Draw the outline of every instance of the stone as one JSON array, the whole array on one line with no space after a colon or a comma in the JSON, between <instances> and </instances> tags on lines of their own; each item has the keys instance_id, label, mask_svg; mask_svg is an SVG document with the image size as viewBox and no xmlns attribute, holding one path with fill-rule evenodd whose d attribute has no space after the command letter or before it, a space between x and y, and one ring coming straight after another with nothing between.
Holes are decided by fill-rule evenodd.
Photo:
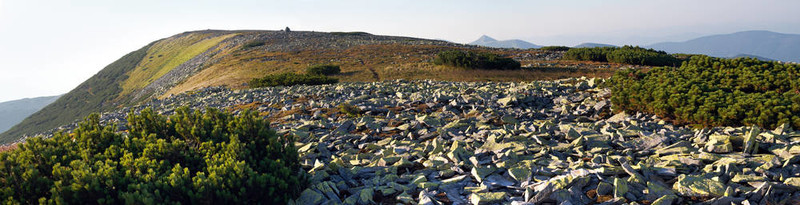
<instances>
[{"instance_id":1,"label":"stone","mask_svg":"<svg viewBox=\"0 0 800 205\"><path fill-rule=\"evenodd\" d=\"M509 168L508 171L509 175L514 179L519 182L523 182L529 180L531 175L531 170L528 168L516 167L512 167L514 168Z\"/></svg>"},{"instance_id":2,"label":"stone","mask_svg":"<svg viewBox=\"0 0 800 205\"><path fill-rule=\"evenodd\" d=\"M469 199L469 201L473 204L477 205L488 204L496 204L501 202L504 201L507 196L507 193L503 192L490 192L486 193L476 193L470 194Z\"/></svg>"},{"instance_id":3,"label":"stone","mask_svg":"<svg viewBox=\"0 0 800 205\"><path fill-rule=\"evenodd\" d=\"M624 171L628 174L634 178L635 182L645 184L646 182L645 178L631 167L627 162L623 162L625 163L621 163L621 166Z\"/></svg>"},{"instance_id":4,"label":"stone","mask_svg":"<svg viewBox=\"0 0 800 205\"><path fill-rule=\"evenodd\" d=\"M424 190L422 191L420 191L418 198L419 198L419 202L416 204L421 205L438 205L443 203L436 201L432 195L428 192Z\"/></svg>"},{"instance_id":5,"label":"stone","mask_svg":"<svg viewBox=\"0 0 800 205\"><path fill-rule=\"evenodd\" d=\"M517 101L518 100L514 97L512 96L508 96L497 100L497 103L504 107L506 107Z\"/></svg>"},{"instance_id":6,"label":"stone","mask_svg":"<svg viewBox=\"0 0 800 205\"><path fill-rule=\"evenodd\" d=\"M753 126L749 132L745 135L743 145L743 153L748 154L755 154L758 150L757 142L756 139L760 132L761 132L759 128L757 126Z\"/></svg>"},{"instance_id":7,"label":"stone","mask_svg":"<svg viewBox=\"0 0 800 205\"><path fill-rule=\"evenodd\" d=\"M651 181L647 181L647 187L648 193L645 197L651 201L655 201L656 199L663 198L663 196L668 195L674 195L674 193L670 188L666 187L663 186L658 183Z\"/></svg>"},{"instance_id":8,"label":"stone","mask_svg":"<svg viewBox=\"0 0 800 205\"><path fill-rule=\"evenodd\" d=\"M374 204L373 199L374 190L371 188L366 188L361 190L359 196L359 201L357 201L361 204Z\"/></svg>"},{"instance_id":9,"label":"stone","mask_svg":"<svg viewBox=\"0 0 800 205\"><path fill-rule=\"evenodd\" d=\"M322 203L323 199L324 196L320 193L309 188L304 190L299 197L296 202L298 204L305 204L314 205Z\"/></svg>"},{"instance_id":10,"label":"stone","mask_svg":"<svg viewBox=\"0 0 800 205\"><path fill-rule=\"evenodd\" d=\"M338 197L339 191L336 185L331 182L323 182L316 185L315 188L321 192L323 194L329 199L335 201L340 201L342 200Z\"/></svg>"},{"instance_id":11,"label":"stone","mask_svg":"<svg viewBox=\"0 0 800 205\"><path fill-rule=\"evenodd\" d=\"M598 183L596 191L598 195L609 195L613 194L614 188L615 187L611 184L605 182L602 182Z\"/></svg>"},{"instance_id":12,"label":"stone","mask_svg":"<svg viewBox=\"0 0 800 205\"><path fill-rule=\"evenodd\" d=\"M457 176L443 180L442 181L441 186L447 186L455 184L464 180L467 176L468 175L459 175L461 176Z\"/></svg>"},{"instance_id":13,"label":"stone","mask_svg":"<svg viewBox=\"0 0 800 205\"><path fill-rule=\"evenodd\" d=\"M421 186L420 184L424 182L427 182L427 178L423 175L419 175L415 177L411 182L411 184L418 185L416 186Z\"/></svg>"},{"instance_id":14,"label":"stone","mask_svg":"<svg viewBox=\"0 0 800 205\"><path fill-rule=\"evenodd\" d=\"M404 192L397 196L396 195L396 200L405 204L412 204L413 200L414 201L413 197L412 197L406 192Z\"/></svg>"},{"instance_id":15,"label":"stone","mask_svg":"<svg viewBox=\"0 0 800 205\"><path fill-rule=\"evenodd\" d=\"M392 194L397 193L398 190L389 186L380 186L382 187L378 187L376 191L377 191L381 192L382 196L386 197L387 196L394 195Z\"/></svg>"},{"instance_id":16,"label":"stone","mask_svg":"<svg viewBox=\"0 0 800 205\"><path fill-rule=\"evenodd\" d=\"M580 133L576 131L573 127L569 127L568 132L567 130L566 136L567 140L573 140L578 138L581 137Z\"/></svg>"},{"instance_id":17,"label":"stone","mask_svg":"<svg viewBox=\"0 0 800 205\"><path fill-rule=\"evenodd\" d=\"M514 185L514 182L500 175L494 174L488 176L480 182L482 183L480 184L485 184L491 186L498 186L505 187Z\"/></svg>"},{"instance_id":18,"label":"stone","mask_svg":"<svg viewBox=\"0 0 800 205\"><path fill-rule=\"evenodd\" d=\"M615 178L614 181L614 196L615 198L620 197L625 197L625 195L628 191L629 190L627 182L619 178Z\"/></svg>"},{"instance_id":19,"label":"stone","mask_svg":"<svg viewBox=\"0 0 800 205\"><path fill-rule=\"evenodd\" d=\"M520 122L514 116L510 115L505 115L500 119L504 122L502 123L511 124L517 124Z\"/></svg>"},{"instance_id":20,"label":"stone","mask_svg":"<svg viewBox=\"0 0 800 205\"><path fill-rule=\"evenodd\" d=\"M626 119L630 117L628 114L623 111L623 112L618 113L607 119L606 122L612 122L617 123L625 121Z\"/></svg>"},{"instance_id":21,"label":"stone","mask_svg":"<svg viewBox=\"0 0 800 205\"><path fill-rule=\"evenodd\" d=\"M656 150L656 154L663 156L667 155L680 154L687 154L697 150L696 148L692 147L691 143L687 141L682 141L675 143L666 147Z\"/></svg>"},{"instance_id":22,"label":"stone","mask_svg":"<svg viewBox=\"0 0 800 205\"><path fill-rule=\"evenodd\" d=\"M708 152L719 153L729 153L733 151L733 145L731 142L731 137L726 135L712 135L708 138L711 139L706 144L704 148L704 150Z\"/></svg>"},{"instance_id":23,"label":"stone","mask_svg":"<svg viewBox=\"0 0 800 205\"><path fill-rule=\"evenodd\" d=\"M651 203L651 205L671 205L674 203L672 202L676 200L679 198L675 195L664 195Z\"/></svg>"},{"instance_id":24,"label":"stone","mask_svg":"<svg viewBox=\"0 0 800 205\"><path fill-rule=\"evenodd\" d=\"M479 182L482 182L484 178L495 171L496 171L496 168L488 166L484 166L486 167L473 167L473 169L471 171L472 176Z\"/></svg>"},{"instance_id":25,"label":"stone","mask_svg":"<svg viewBox=\"0 0 800 205\"><path fill-rule=\"evenodd\" d=\"M692 175L688 175L682 174L677 179L673 186L673 190L680 195L690 197L716 197L723 196L726 189L726 185L716 180L715 180L701 176Z\"/></svg>"},{"instance_id":26,"label":"stone","mask_svg":"<svg viewBox=\"0 0 800 205\"><path fill-rule=\"evenodd\" d=\"M421 183L417 183L417 185L419 188L426 189L434 189L438 187L439 187L440 183L432 182L419 182Z\"/></svg>"},{"instance_id":27,"label":"stone","mask_svg":"<svg viewBox=\"0 0 800 205\"><path fill-rule=\"evenodd\" d=\"M758 182L769 181L768 177L752 175L740 174L736 174L731 180L731 182L739 183L752 182Z\"/></svg>"},{"instance_id":28,"label":"stone","mask_svg":"<svg viewBox=\"0 0 800 205\"><path fill-rule=\"evenodd\" d=\"M794 187L798 189L800 189L800 177L791 177L784 180L784 184Z\"/></svg>"},{"instance_id":29,"label":"stone","mask_svg":"<svg viewBox=\"0 0 800 205\"><path fill-rule=\"evenodd\" d=\"M338 127L332 132L340 135L349 133L349 132L355 128L355 124L352 121L349 120L345 121Z\"/></svg>"}]
</instances>

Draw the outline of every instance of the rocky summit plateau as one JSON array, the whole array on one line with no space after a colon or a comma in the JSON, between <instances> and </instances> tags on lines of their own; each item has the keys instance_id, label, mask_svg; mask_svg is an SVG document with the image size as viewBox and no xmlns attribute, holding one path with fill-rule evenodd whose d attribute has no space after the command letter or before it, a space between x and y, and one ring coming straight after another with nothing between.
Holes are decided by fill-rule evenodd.
<instances>
[{"instance_id":1,"label":"rocky summit plateau","mask_svg":"<svg viewBox=\"0 0 800 205\"><path fill-rule=\"evenodd\" d=\"M140 105L102 114L102 122L116 124L124 131L125 115L148 107L167 115L183 105L197 110L207 107L223 108L236 112L248 109L259 111L281 135L294 135L304 170L310 174L310 185L292 204L699 204L800 204L800 133L784 125L772 131L755 127L719 127L700 129L674 125L655 116L637 113L612 113L608 89L600 86L604 79L572 78L552 81L512 82L455 82L424 80L414 81L347 82L329 85L276 87L236 90L220 87L210 87L161 99L153 99Z\"/></svg>"}]
</instances>

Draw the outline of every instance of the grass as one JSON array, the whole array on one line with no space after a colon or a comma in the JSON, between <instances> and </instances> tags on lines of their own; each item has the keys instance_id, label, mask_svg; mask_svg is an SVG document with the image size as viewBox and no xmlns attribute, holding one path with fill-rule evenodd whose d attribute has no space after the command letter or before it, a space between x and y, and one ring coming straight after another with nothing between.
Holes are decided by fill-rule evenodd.
<instances>
[{"instance_id":1,"label":"grass","mask_svg":"<svg viewBox=\"0 0 800 205\"><path fill-rule=\"evenodd\" d=\"M71 123L86 116L91 113L105 111L128 105L133 102L128 102L127 95L144 87L186 61L216 45L223 40L237 34L231 34L214 37L210 37L213 33L198 32L169 38L154 42L136 51L130 53L110 64L95 75L56 101L30 116L15 126L0 135L0 143L6 143L11 142L26 134L39 133L63 125Z\"/></svg>"},{"instance_id":2,"label":"grass","mask_svg":"<svg viewBox=\"0 0 800 205\"><path fill-rule=\"evenodd\" d=\"M556 64L564 68L541 66L537 69L499 70L462 69L446 66L435 65L431 62L439 51L451 50L455 48L446 46L423 45L383 44L381 45L363 45L341 50L308 50L294 53L257 51L232 49L216 63L188 78L182 83L167 91L161 98L204 87L213 86L226 86L234 88L247 88L246 83L255 77L288 72L303 73L308 66L320 64L335 64L340 66L341 73L333 76L339 78L341 82L364 82L401 79L427 79L457 81L515 81L548 80L561 78L585 76L590 77L607 77L612 75L614 70L609 68L596 68L601 66L618 67L622 64L590 62L582 61L532 61L520 60L522 65L535 63ZM482 48L470 49L479 52L490 52L505 56L509 56L520 53L536 54L543 51L532 50L520 51L510 51Z\"/></svg>"},{"instance_id":3,"label":"grass","mask_svg":"<svg viewBox=\"0 0 800 205\"><path fill-rule=\"evenodd\" d=\"M121 95L126 95L136 90L143 88L181 64L217 45L222 41L237 34L232 34L210 37L213 34L201 33L193 33L173 39L161 41L148 50L147 56L134 70L129 73L129 78L120 84L123 90Z\"/></svg>"}]
</instances>

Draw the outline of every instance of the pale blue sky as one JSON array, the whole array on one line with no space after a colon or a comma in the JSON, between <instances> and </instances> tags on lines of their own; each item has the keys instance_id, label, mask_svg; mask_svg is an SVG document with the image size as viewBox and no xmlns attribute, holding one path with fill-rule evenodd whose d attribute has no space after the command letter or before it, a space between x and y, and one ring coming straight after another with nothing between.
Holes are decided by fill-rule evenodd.
<instances>
[{"instance_id":1,"label":"pale blue sky","mask_svg":"<svg viewBox=\"0 0 800 205\"><path fill-rule=\"evenodd\" d=\"M408 36L448 40L461 43L469 42L484 34L500 39L518 38L542 45L574 45L584 42L643 45L663 41L681 41L707 34L729 33L747 30L768 30L786 33L800 33L800 12L793 11L800 7L800 0L780 0L747 1L739 0L609 0L522 1L516 0L484 1L459 0L381 1L376 0L326 1L299 0L293 1L175 1L153 0L123 1L94 0L90 1L64 0L43 1L35 0L0 0L0 102L19 98L61 94L67 92L121 56L152 41L185 31L208 29L246 29L277 30L288 26L294 30L335 31L366 31L374 34Z\"/></svg>"}]
</instances>

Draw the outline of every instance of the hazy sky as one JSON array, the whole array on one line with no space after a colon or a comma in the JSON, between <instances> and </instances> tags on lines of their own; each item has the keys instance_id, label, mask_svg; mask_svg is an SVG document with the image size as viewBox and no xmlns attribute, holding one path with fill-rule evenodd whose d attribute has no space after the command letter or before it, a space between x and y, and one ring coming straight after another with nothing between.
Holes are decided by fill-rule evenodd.
<instances>
[{"instance_id":1,"label":"hazy sky","mask_svg":"<svg viewBox=\"0 0 800 205\"><path fill-rule=\"evenodd\" d=\"M15 99L66 93L116 59L153 41L186 31L209 29L246 29L277 30L288 26L294 30L335 31L365 31L374 34L408 36L448 40L461 43L469 42L484 34L500 39L518 38L540 45L574 45L584 42L643 45L663 41L683 41L703 35L752 30L768 30L785 33L800 33L800 2L795 0L611 0L517 1L511 0L489 1L451 0L390 1L368 0L313 1L307 0L200 1L152 0L120 1L97 0L89 1L61 0L42 1L34 0L0 0L0 102Z\"/></svg>"}]
</instances>

